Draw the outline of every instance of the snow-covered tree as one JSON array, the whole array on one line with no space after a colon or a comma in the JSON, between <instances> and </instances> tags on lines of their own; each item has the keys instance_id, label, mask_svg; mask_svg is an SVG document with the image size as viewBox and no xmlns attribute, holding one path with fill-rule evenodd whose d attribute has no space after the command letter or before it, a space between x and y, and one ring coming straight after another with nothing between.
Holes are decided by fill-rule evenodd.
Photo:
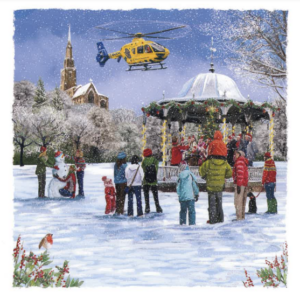
<instances>
[{"instance_id":1,"label":"snow-covered tree","mask_svg":"<svg viewBox=\"0 0 300 300\"><path fill-rule=\"evenodd\" d=\"M32 129L32 133L34 137L35 144L40 146L44 146L53 145L54 141L65 134L65 117L63 113L57 111L53 108L49 107L42 107L39 111L34 114L31 119Z\"/></svg>"},{"instance_id":2,"label":"snow-covered tree","mask_svg":"<svg viewBox=\"0 0 300 300\"><path fill-rule=\"evenodd\" d=\"M111 110L110 112L113 120L116 125L121 123L125 123L136 124L137 120L137 117L134 111L132 110L126 109L120 108L122 109Z\"/></svg>"},{"instance_id":3,"label":"snow-covered tree","mask_svg":"<svg viewBox=\"0 0 300 300\"><path fill-rule=\"evenodd\" d=\"M274 145L275 155L279 156L285 159L287 158L287 123L286 106L286 102L280 99L281 100L276 100L274 104L276 105L276 107L280 108L280 112L276 112L274 120L274 132L275 130L274 139Z\"/></svg>"},{"instance_id":4,"label":"snow-covered tree","mask_svg":"<svg viewBox=\"0 0 300 300\"><path fill-rule=\"evenodd\" d=\"M287 36L287 19L288 15L287 11L268 11L264 10L248 11L240 11L236 10L224 11L216 11L213 13L211 22L200 26L200 30L213 37L218 44L219 55L223 54L230 57L227 60L229 67L241 75L243 75L245 80L249 81L249 79L271 89L279 95L282 100L286 101L286 58Z\"/></svg>"},{"instance_id":5,"label":"snow-covered tree","mask_svg":"<svg viewBox=\"0 0 300 300\"><path fill-rule=\"evenodd\" d=\"M99 107L95 107L91 108L87 116L89 120L90 120L94 127L89 136L89 144L97 148L99 152L103 154L105 152L115 151L119 146L118 142L120 142L116 140L116 129L109 111Z\"/></svg>"},{"instance_id":6,"label":"snow-covered tree","mask_svg":"<svg viewBox=\"0 0 300 300\"><path fill-rule=\"evenodd\" d=\"M24 166L23 157L24 153L24 149L29 146L33 143L32 137L32 133L31 120L33 116L33 115L30 108L19 107L15 107L13 114L14 132L14 142L20 149L20 167Z\"/></svg>"},{"instance_id":7,"label":"snow-covered tree","mask_svg":"<svg viewBox=\"0 0 300 300\"><path fill-rule=\"evenodd\" d=\"M21 81L19 82L15 82L14 85L14 101L13 106L14 108L19 107L32 107L34 100L35 92L36 88L34 84L28 81Z\"/></svg>"},{"instance_id":8,"label":"snow-covered tree","mask_svg":"<svg viewBox=\"0 0 300 300\"><path fill-rule=\"evenodd\" d=\"M70 137L76 148L76 149L80 149L82 143L89 144L89 135L93 133L94 127L90 120L88 119L86 115L78 115L70 114L67 123L66 128L67 126L67 135Z\"/></svg>"},{"instance_id":9,"label":"snow-covered tree","mask_svg":"<svg viewBox=\"0 0 300 300\"><path fill-rule=\"evenodd\" d=\"M72 101L70 97L66 92L61 90L57 87L54 90L47 93L47 97L50 104L53 107L57 110L60 111L64 110L67 115L67 110L69 110L70 109L72 105Z\"/></svg>"},{"instance_id":10,"label":"snow-covered tree","mask_svg":"<svg viewBox=\"0 0 300 300\"><path fill-rule=\"evenodd\" d=\"M44 83L41 78L38 81L36 89L34 98L34 102L33 107L36 108L40 108L46 104L47 103L47 99L46 92L44 87Z\"/></svg>"},{"instance_id":11,"label":"snow-covered tree","mask_svg":"<svg viewBox=\"0 0 300 300\"><path fill-rule=\"evenodd\" d=\"M129 157L136 155L141 156L141 146L142 148L141 140L141 136L140 131L137 125L133 123L121 123L117 125L118 141L120 141L120 146L119 151L124 151L127 155Z\"/></svg>"}]
</instances>

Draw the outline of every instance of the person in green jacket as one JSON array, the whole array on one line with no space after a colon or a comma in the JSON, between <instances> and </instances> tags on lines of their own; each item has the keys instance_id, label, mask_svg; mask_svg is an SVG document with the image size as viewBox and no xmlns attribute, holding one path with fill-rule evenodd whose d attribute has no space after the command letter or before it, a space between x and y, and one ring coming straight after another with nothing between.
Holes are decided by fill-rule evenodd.
<instances>
[{"instance_id":1,"label":"person in green jacket","mask_svg":"<svg viewBox=\"0 0 300 300\"><path fill-rule=\"evenodd\" d=\"M45 194L46 178L46 167L48 167L53 168L53 164L50 164L46 161L48 161L47 151L46 147L42 146L40 149L40 156L39 154L37 165L35 174L37 175L38 179L38 197L41 198L45 198Z\"/></svg>"},{"instance_id":2,"label":"person in green jacket","mask_svg":"<svg viewBox=\"0 0 300 300\"><path fill-rule=\"evenodd\" d=\"M144 159L141 166L142 166L145 175L143 181L143 186L145 201L145 213L150 213L149 191L151 189L153 195L157 213L162 213L163 211L161 207L160 207L158 195L157 178L158 167L159 163L157 159L152 155L152 150L148 148L149 149L144 149L143 153Z\"/></svg>"},{"instance_id":3,"label":"person in green jacket","mask_svg":"<svg viewBox=\"0 0 300 300\"><path fill-rule=\"evenodd\" d=\"M232 170L225 157L211 155L209 159L205 161L199 169L200 176L206 180L207 190L208 194L209 214L209 220L207 223L213 224L225 221L224 220L224 217L222 205L222 193L224 186L225 182L225 178L232 178Z\"/></svg>"}]
</instances>

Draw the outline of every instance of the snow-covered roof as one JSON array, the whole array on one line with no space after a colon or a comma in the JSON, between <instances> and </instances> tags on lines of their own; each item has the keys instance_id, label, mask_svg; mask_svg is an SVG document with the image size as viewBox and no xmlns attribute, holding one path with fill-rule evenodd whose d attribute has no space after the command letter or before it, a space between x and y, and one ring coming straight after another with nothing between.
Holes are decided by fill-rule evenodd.
<instances>
[{"instance_id":1,"label":"snow-covered roof","mask_svg":"<svg viewBox=\"0 0 300 300\"><path fill-rule=\"evenodd\" d=\"M80 96L85 95L91 86L93 86L96 92L99 96L101 96L108 97L102 94L99 94L95 86L92 82L89 83L83 86L79 85L77 89L76 90L75 95L74 93L73 98L76 98Z\"/></svg>"},{"instance_id":2,"label":"snow-covered roof","mask_svg":"<svg viewBox=\"0 0 300 300\"><path fill-rule=\"evenodd\" d=\"M177 97L173 98L173 100L178 101L186 101L191 99L200 100L204 100L212 98L217 100L221 100L232 99L237 101L246 102L246 98L242 95L237 86L234 80L227 76L221 74L213 73L200 73L185 83L182 89ZM158 102L164 102L167 100L165 99Z\"/></svg>"}]
</instances>

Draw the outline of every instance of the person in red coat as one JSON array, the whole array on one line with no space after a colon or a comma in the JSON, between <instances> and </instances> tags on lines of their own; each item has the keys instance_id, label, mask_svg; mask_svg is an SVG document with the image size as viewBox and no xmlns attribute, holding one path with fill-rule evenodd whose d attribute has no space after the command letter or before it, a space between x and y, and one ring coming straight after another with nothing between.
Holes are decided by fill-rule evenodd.
<instances>
[{"instance_id":1,"label":"person in red coat","mask_svg":"<svg viewBox=\"0 0 300 300\"><path fill-rule=\"evenodd\" d=\"M243 151L240 150L235 152L235 162L233 168L233 172L232 174L235 188L234 201L236 212L237 221L246 219L245 218L245 211L247 195L247 189L249 176L248 173L248 161L245 157L245 155Z\"/></svg>"},{"instance_id":2,"label":"person in red coat","mask_svg":"<svg viewBox=\"0 0 300 300\"><path fill-rule=\"evenodd\" d=\"M215 159L218 155L219 158L227 158L227 147L225 143L223 141L223 136L221 132L219 131L215 131L213 141L209 144L208 149L208 158L212 157L213 155Z\"/></svg>"},{"instance_id":3,"label":"person in red coat","mask_svg":"<svg viewBox=\"0 0 300 300\"><path fill-rule=\"evenodd\" d=\"M271 156L270 152L266 152L264 156L265 163L264 166L262 180L262 185L264 185L266 192L267 197L268 211L265 213L272 214L277 214L277 201L274 194L275 189L276 185L276 174L277 176L275 163Z\"/></svg>"},{"instance_id":4,"label":"person in red coat","mask_svg":"<svg viewBox=\"0 0 300 300\"><path fill-rule=\"evenodd\" d=\"M177 137L173 137L172 139L171 160L171 166L178 166L182 160L182 152L187 150L189 149L189 145L184 146L178 144L178 140Z\"/></svg>"},{"instance_id":5,"label":"person in red coat","mask_svg":"<svg viewBox=\"0 0 300 300\"><path fill-rule=\"evenodd\" d=\"M72 164L69 168L69 172L68 176L64 179L59 178L58 175L54 177L63 182L66 182L66 186L62 189L59 190L59 193L64 197L66 197L75 198L76 184L76 177L74 173L75 171L75 166L73 165Z\"/></svg>"},{"instance_id":6,"label":"person in red coat","mask_svg":"<svg viewBox=\"0 0 300 300\"><path fill-rule=\"evenodd\" d=\"M109 179L105 176L103 177L102 178L103 183L104 181L105 191L104 189L105 195L106 205L105 214L112 214L115 212L116 208L116 195L114 186L111 179Z\"/></svg>"}]
</instances>

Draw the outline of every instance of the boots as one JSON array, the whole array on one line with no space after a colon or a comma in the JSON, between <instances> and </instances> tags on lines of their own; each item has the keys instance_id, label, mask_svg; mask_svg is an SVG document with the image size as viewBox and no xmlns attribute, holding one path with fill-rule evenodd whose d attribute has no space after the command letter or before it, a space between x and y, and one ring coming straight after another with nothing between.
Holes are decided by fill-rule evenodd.
<instances>
[{"instance_id":1,"label":"boots","mask_svg":"<svg viewBox=\"0 0 300 300\"><path fill-rule=\"evenodd\" d=\"M277 201L274 197L273 199L267 199L268 210L267 210L266 214L277 214Z\"/></svg>"},{"instance_id":2,"label":"boots","mask_svg":"<svg viewBox=\"0 0 300 300\"><path fill-rule=\"evenodd\" d=\"M160 206L158 201L155 201L156 209L157 213L163 213L163 211L161 207Z\"/></svg>"}]
</instances>

